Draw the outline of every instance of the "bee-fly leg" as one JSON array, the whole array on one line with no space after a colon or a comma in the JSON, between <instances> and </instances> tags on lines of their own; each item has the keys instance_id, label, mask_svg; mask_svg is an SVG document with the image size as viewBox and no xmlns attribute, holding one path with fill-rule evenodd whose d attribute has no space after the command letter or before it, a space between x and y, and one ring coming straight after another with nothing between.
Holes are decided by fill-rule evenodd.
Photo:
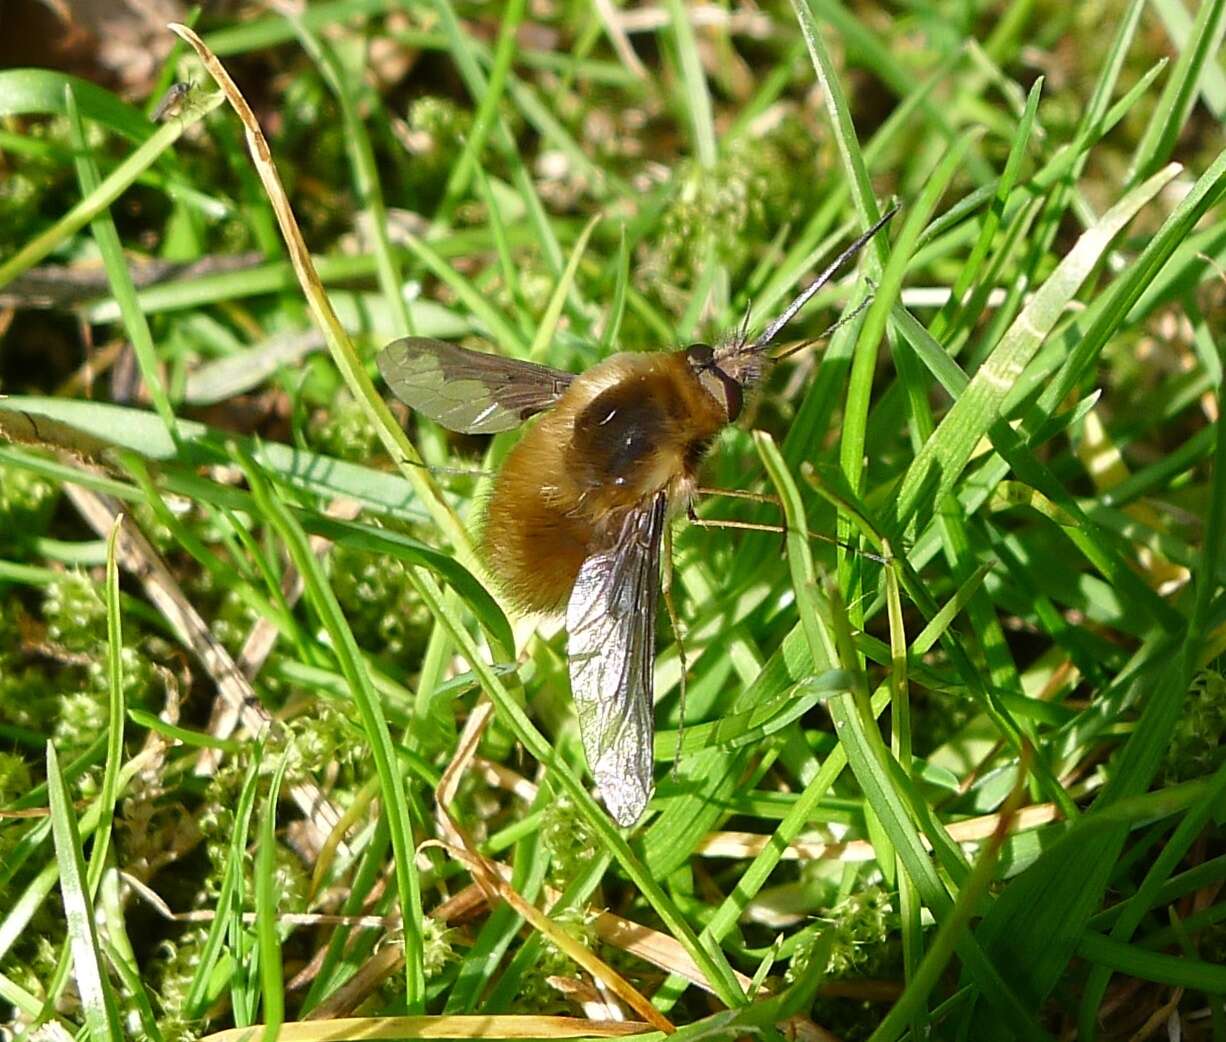
<instances>
[{"instance_id":1,"label":"bee-fly leg","mask_svg":"<svg viewBox=\"0 0 1226 1042\"><path fill-rule=\"evenodd\" d=\"M700 527L709 528L718 528L765 532L779 535L781 539L781 549L786 550L787 524L771 524L739 521L728 519L704 518L697 516L691 503L687 508L687 517L690 522ZM887 563L882 556L862 548L848 544L830 536L806 530L805 534L807 538L828 543L842 548L879 563ZM778 500L774 497L762 494L722 489L698 489L702 493L748 499L778 505Z\"/></svg>"},{"instance_id":2,"label":"bee-fly leg","mask_svg":"<svg viewBox=\"0 0 1226 1042\"><path fill-rule=\"evenodd\" d=\"M498 472L472 468L453 468L434 465L401 457L399 461L401 465L413 466L427 471L436 476L442 475L451 476L481 478L491 478L496 477Z\"/></svg>"},{"instance_id":3,"label":"bee-fly leg","mask_svg":"<svg viewBox=\"0 0 1226 1042\"><path fill-rule=\"evenodd\" d=\"M684 730L688 667L679 620L672 597L673 567L673 541L671 527L666 525L663 533L664 543L663 563L661 585L662 594L677 648L680 669L679 680L679 718L676 747L671 774L675 780L678 775ZM694 517L692 501L687 504L687 514Z\"/></svg>"},{"instance_id":4,"label":"bee-fly leg","mask_svg":"<svg viewBox=\"0 0 1226 1042\"><path fill-rule=\"evenodd\" d=\"M743 490L700 487L695 490L696 495L708 495L723 496L770 504L777 507L781 505L778 497L770 494L754 492Z\"/></svg>"},{"instance_id":5,"label":"bee-fly leg","mask_svg":"<svg viewBox=\"0 0 1226 1042\"><path fill-rule=\"evenodd\" d=\"M778 533L785 539L787 534L786 524L782 525L739 521L728 519L703 519L697 516L692 501L687 508L687 516L691 522L703 527L712 527L735 528L745 530ZM745 500L781 507L779 499L772 495L742 490L699 487L695 490L695 495L713 495Z\"/></svg>"}]
</instances>

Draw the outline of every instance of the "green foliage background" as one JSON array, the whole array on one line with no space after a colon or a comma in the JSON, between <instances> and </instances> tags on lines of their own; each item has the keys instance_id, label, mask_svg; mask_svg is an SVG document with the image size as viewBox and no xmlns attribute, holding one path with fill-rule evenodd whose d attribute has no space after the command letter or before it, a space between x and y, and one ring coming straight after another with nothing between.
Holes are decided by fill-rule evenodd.
<instances>
[{"instance_id":1,"label":"green foliage background","mask_svg":"<svg viewBox=\"0 0 1226 1042\"><path fill-rule=\"evenodd\" d=\"M642 826L623 836L590 795L567 688L563 631L512 622L482 585L472 546L484 478L515 438L458 439L402 412L411 442L434 472L391 462L392 431L332 331L316 332L234 114L179 42L136 105L106 86L47 69L0 69L0 718L0 997L15 1038L46 1025L99 1037L196 1038L231 1027L340 1015L596 1013L550 980L571 977L596 998L588 971L506 903L453 912L473 867L441 850L436 792L479 705L495 710L449 807L472 847L507 869L512 887L636 988L684 1035L800 1032L813 1039L1138 1037L1178 1020L1183 1037L1224 1039L1226 512L1221 394L1226 281L1225 0L842 3L832 0L733 5L326 0L299 17L262 10L192 16L255 107L323 284L370 377L377 348L411 331L581 370L614 350L657 350L764 324L844 242L898 199L900 216L787 331L798 341L855 312L826 343L781 365L711 457L707 484L778 495L788 537L678 525L672 571L689 677L681 751L678 640L663 625L656 663L658 793ZM201 627L192 640L85 499L143 534ZM217 724L225 659L200 655L204 633L237 657L258 623L273 634L232 727ZM624 951L597 913L607 909L674 939L658 964ZM780 508L709 496L703 516L770 524ZM147 118L174 81L195 85L159 125ZM451 1030L505 1038L503 1021ZM383 1023L390 1037L420 1034L421 1024ZM305 590L281 588L292 565Z\"/></svg>"}]
</instances>

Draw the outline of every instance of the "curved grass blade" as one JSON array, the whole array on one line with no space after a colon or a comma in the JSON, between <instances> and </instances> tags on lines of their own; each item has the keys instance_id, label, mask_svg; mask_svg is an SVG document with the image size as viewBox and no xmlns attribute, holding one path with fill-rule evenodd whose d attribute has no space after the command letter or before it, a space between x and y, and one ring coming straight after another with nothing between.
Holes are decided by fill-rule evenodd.
<instances>
[{"instance_id":1,"label":"curved grass blade","mask_svg":"<svg viewBox=\"0 0 1226 1042\"><path fill-rule=\"evenodd\" d=\"M329 634L336 658L345 676L371 746L371 753L382 791L384 813L388 816L394 855L396 883L404 926L407 990L405 1001L410 1010L424 1009L424 972L422 966L422 905L411 819L404 782L378 695L349 626L302 529L253 460L239 451L238 456L263 517L274 527L303 579L308 599Z\"/></svg>"},{"instance_id":2,"label":"curved grass blade","mask_svg":"<svg viewBox=\"0 0 1226 1042\"><path fill-rule=\"evenodd\" d=\"M71 90L85 116L139 144L145 142L157 128L140 111L97 84L68 74L42 68L0 69L0 117L45 114L68 115L65 99L65 89Z\"/></svg>"},{"instance_id":3,"label":"curved grass blade","mask_svg":"<svg viewBox=\"0 0 1226 1042\"><path fill-rule=\"evenodd\" d=\"M179 116L162 126L150 136L100 183L98 187L48 228L30 240L0 265L0 286L4 285L45 257L61 243L77 232L110 205L192 125L220 105L224 99L219 93L196 95Z\"/></svg>"},{"instance_id":4,"label":"curved grass blade","mask_svg":"<svg viewBox=\"0 0 1226 1042\"><path fill-rule=\"evenodd\" d=\"M175 415L159 372L157 354L147 319L136 303L136 291L119 235L109 210L104 208L91 222L94 239L100 251L110 284L144 381L155 409L173 440L176 436ZM87 146L83 124L72 87L66 85L64 101L72 136L77 174L83 197L87 199L100 188L101 181L97 166Z\"/></svg>"},{"instance_id":5,"label":"curved grass blade","mask_svg":"<svg viewBox=\"0 0 1226 1042\"><path fill-rule=\"evenodd\" d=\"M896 499L894 524L900 532L928 505L941 502L953 488L977 444L1000 415L1006 397L1060 317L1063 310L1099 262L1109 245L1130 221L1180 170L1172 165L1130 192L1088 230L1030 300L988 359L973 376L967 388L908 467Z\"/></svg>"},{"instance_id":6,"label":"curved grass blade","mask_svg":"<svg viewBox=\"0 0 1226 1042\"><path fill-rule=\"evenodd\" d=\"M51 824L72 956L73 968L89 1034L95 1042L113 1042L124 1037L97 934L92 900L89 893L80 837L70 795L64 782L54 745L48 741L46 752Z\"/></svg>"}]
</instances>

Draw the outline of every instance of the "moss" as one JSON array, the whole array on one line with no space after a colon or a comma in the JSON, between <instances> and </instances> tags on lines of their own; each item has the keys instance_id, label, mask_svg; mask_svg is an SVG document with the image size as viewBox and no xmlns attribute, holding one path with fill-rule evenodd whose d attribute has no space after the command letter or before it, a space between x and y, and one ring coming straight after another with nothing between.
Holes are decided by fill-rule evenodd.
<instances>
[{"instance_id":1,"label":"moss","mask_svg":"<svg viewBox=\"0 0 1226 1042\"><path fill-rule=\"evenodd\" d=\"M1226 760L1226 744L1222 741L1226 730L1226 676L1214 670L1206 669L1195 678L1184 704L1184 710L1177 722L1164 759L1163 774L1169 785L1212 775Z\"/></svg>"},{"instance_id":2,"label":"moss","mask_svg":"<svg viewBox=\"0 0 1226 1042\"><path fill-rule=\"evenodd\" d=\"M560 991L547 982L552 977L573 978L582 976L583 972L569 955L547 938L542 938L540 955L532 972L525 976L519 1000L525 1009L546 1013L568 1011L571 1005ZM594 926L594 914L583 909L567 908L550 916L556 926L585 948L596 950L598 941ZM607 961L617 969L618 960L614 958Z\"/></svg>"},{"instance_id":3,"label":"moss","mask_svg":"<svg viewBox=\"0 0 1226 1042\"><path fill-rule=\"evenodd\" d=\"M644 290L692 285L702 271L709 240L714 242L718 261L734 275L741 274L785 223L802 218L811 211L816 194L815 160L809 152L811 137L789 117L761 136L741 135L709 170L694 162L684 165L677 178L677 187L661 218L659 232L641 252L638 280Z\"/></svg>"},{"instance_id":4,"label":"moss","mask_svg":"<svg viewBox=\"0 0 1226 1042\"><path fill-rule=\"evenodd\" d=\"M6 804L28 793L32 785L31 775L28 766L22 758L13 753L0 750L0 804Z\"/></svg>"},{"instance_id":5,"label":"moss","mask_svg":"<svg viewBox=\"0 0 1226 1042\"><path fill-rule=\"evenodd\" d=\"M0 671L0 720L11 725L47 733L51 730L59 710L59 691L49 671L40 665L11 665Z\"/></svg>"},{"instance_id":6,"label":"moss","mask_svg":"<svg viewBox=\"0 0 1226 1042\"><path fill-rule=\"evenodd\" d=\"M427 916L422 923L423 957L423 966L426 979L432 979L441 974L448 964L458 959L453 946L457 933L438 920Z\"/></svg>"},{"instance_id":7,"label":"moss","mask_svg":"<svg viewBox=\"0 0 1226 1042\"><path fill-rule=\"evenodd\" d=\"M47 638L70 651L81 652L92 652L97 650L100 641L106 641L106 610L101 587L86 575L79 572L69 572L47 586L43 597L42 612L47 628Z\"/></svg>"},{"instance_id":8,"label":"moss","mask_svg":"<svg viewBox=\"0 0 1226 1042\"><path fill-rule=\"evenodd\" d=\"M427 212L440 202L456 156L460 154L472 125L472 112L446 97L427 95L416 99L409 105L405 122L407 131L402 142L412 159L407 169L410 206L418 212Z\"/></svg>"},{"instance_id":9,"label":"moss","mask_svg":"<svg viewBox=\"0 0 1226 1042\"><path fill-rule=\"evenodd\" d=\"M175 940L163 942L151 962L148 973L152 991L158 995L161 1007L158 1025L165 1042L193 1042L199 1035L201 1026L186 1016L186 1004L190 988L202 956L208 932L204 927L195 927L187 930Z\"/></svg>"},{"instance_id":10,"label":"moss","mask_svg":"<svg viewBox=\"0 0 1226 1042\"><path fill-rule=\"evenodd\" d=\"M353 768L366 760L367 754L363 747L353 739L352 725L339 709L325 702L317 701L309 712L296 717L288 723L288 733L294 752L288 771L290 778L317 777L337 767L345 774L352 776Z\"/></svg>"},{"instance_id":11,"label":"moss","mask_svg":"<svg viewBox=\"0 0 1226 1042\"><path fill-rule=\"evenodd\" d=\"M837 978L863 974L884 960L884 950L895 922L888 894L881 887L868 887L847 897L829 909L824 918L831 930L817 933L810 943L801 947L791 961L787 974L789 982L799 979L809 967L815 948L825 944L831 933L833 942L824 972L827 977Z\"/></svg>"},{"instance_id":12,"label":"moss","mask_svg":"<svg viewBox=\"0 0 1226 1042\"><path fill-rule=\"evenodd\" d=\"M332 554L330 579L339 602L360 646L380 655L399 661L418 661L423 653L428 636L430 616L410 582L407 565L395 558L378 556L337 545Z\"/></svg>"},{"instance_id":13,"label":"moss","mask_svg":"<svg viewBox=\"0 0 1226 1042\"><path fill-rule=\"evenodd\" d=\"M60 497L59 490L51 483L40 476L18 467L0 464L0 555L12 555L21 542L32 534L45 532Z\"/></svg>"},{"instance_id":14,"label":"moss","mask_svg":"<svg viewBox=\"0 0 1226 1042\"><path fill-rule=\"evenodd\" d=\"M546 804L541 829L541 838L548 850L551 882L557 889L564 889L596 856L599 846L590 825L577 813L572 802L567 797L560 797L551 800Z\"/></svg>"},{"instance_id":15,"label":"moss","mask_svg":"<svg viewBox=\"0 0 1226 1042\"><path fill-rule=\"evenodd\" d=\"M339 392L326 410L321 411L313 416L308 429L308 438L313 447L320 453L357 463L366 463L381 452L381 443L378 435L362 407L346 392Z\"/></svg>"}]
</instances>

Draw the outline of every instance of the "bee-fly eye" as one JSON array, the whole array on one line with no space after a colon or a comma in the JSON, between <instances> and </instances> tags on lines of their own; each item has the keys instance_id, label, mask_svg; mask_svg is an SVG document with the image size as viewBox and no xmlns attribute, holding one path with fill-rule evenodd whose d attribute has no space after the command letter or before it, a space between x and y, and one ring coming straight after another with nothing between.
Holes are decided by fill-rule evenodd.
<instances>
[{"instance_id":1,"label":"bee-fly eye","mask_svg":"<svg viewBox=\"0 0 1226 1042\"><path fill-rule=\"evenodd\" d=\"M732 424L739 416L743 407L743 388L739 382L726 374L723 370L716 367L714 371L722 386L724 401L728 417L728 422Z\"/></svg>"},{"instance_id":2,"label":"bee-fly eye","mask_svg":"<svg viewBox=\"0 0 1226 1042\"><path fill-rule=\"evenodd\" d=\"M743 406L743 390L740 383L711 361L708 365L697 367L695 371L699 382L703 388L725 412L729 424L738 418Z\"/></svg>"},{"instance_id":3,"label":"bee-fly eye","mask_svg":"<svg viewBox=\"0 0 1226 1042\"><path fill-rule=\"evenodd\" d=\"M714 363L714 349L708 344L695 343L685 349L686 358L692 368L702 371L708 368Z\"/></svg>"}]
</instances>

